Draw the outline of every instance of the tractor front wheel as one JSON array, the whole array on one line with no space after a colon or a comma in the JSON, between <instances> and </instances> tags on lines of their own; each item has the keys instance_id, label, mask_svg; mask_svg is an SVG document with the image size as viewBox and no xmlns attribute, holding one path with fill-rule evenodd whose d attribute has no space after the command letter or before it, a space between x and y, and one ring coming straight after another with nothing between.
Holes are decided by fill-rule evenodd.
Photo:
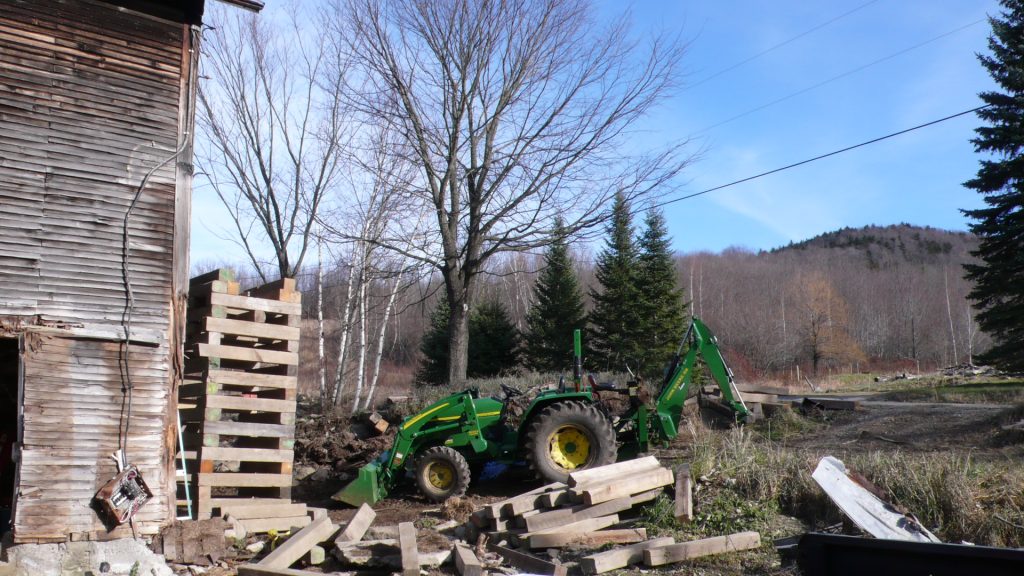
<instances>
[{"instance_id":1,"label":"tractor front wheel","mask_svg":"<svg viewBox=\"0 0 1024 576\"><path fill-rule=\"evenodd\" d=\"M470 482L471 475L469 467L464 457L456 450L442 446L438 446L425 450L416 462L415 475L419 490L430 500L436 502L441 502L449 498L464 495Z\"/></svg>"},{"instance_id":2,"label":"tractor front wheel","mask_svg":"<svg viewBox=\"0 0 1024 576\"><path fill-rule=\"evenodd\" d=\"M578 402L559 402L545 408L529 425L526 443L526 455L533 470L546 482L566 482L571 472L610 464L616 461L617 449L614 430L607 417L594 406Z\"/></svg>"}]
</instances>

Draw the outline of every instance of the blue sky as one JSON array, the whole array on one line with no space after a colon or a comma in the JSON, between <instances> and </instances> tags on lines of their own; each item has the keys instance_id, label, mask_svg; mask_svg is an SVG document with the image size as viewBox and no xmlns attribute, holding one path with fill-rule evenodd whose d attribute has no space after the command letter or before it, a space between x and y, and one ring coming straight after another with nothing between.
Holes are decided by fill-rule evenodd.
<instances>
[{"instance_id":1,"label":"blue sky","mask_svg":"<svg viewBox=\"0 0 1024 576\"><path fill-rule=\"evenodd\" d=\"M693 137L705 151L687 172L683 193L699 191L979 106L977 93L993 86L974 54L987 51L988 13L998 13L997 2L980 0L943 2L898 0L788 1L763 2L720 0L713 2L637 2L633 9L637 30L679 30L689 44L683 90L651 120L659 133ZM842 227L902 223L966 230L967 221L957 209L980 206L980 196L960 185L974 174L978 160L969 141L978 122L973 114L857 150L666 207L666 215L677 251L718 250L734 245L764 250ZM707 129L724 121L882 59L886 60L732 121ZM840 16L837 20L723 74L715 74ZM946 34L950 34L891 58L885 58ZM605 9L619 9L609 1Z\"/></svg>"},{"instance_id":2,"label":"blue sky","mask_svg":"<svg viewBox=\"0 0 1024 576\"><path fill-rule=\"evenodd\" d=\"M993 86L974 54L986 51L987 14L999 12L997 1L852 0L834 1L780 0L636 1L631 8L637 34L660 30L676 33L688 44L682 88L650 118L636 144L657 144L690 136L703 155L684 172L680 194L700 191L981 105L977 93ZM960 185L975 173L978 158L969 142L978 119L969 115L867 147L666 207L666 215L676 251L720 250L732 246L766 250L839 228L904 223L960 230L968 224L958 209L980 207L980 196ZM242 255L230 241L229 222L213 191L198 185L194 193L192 261L237 260ZM598 4L603 16L622 11L624 2L604 0ZM786 44L723 73L728 68L789 40ZM781 98L782 102L751 111Z\"/></svg>"}]
</instances>

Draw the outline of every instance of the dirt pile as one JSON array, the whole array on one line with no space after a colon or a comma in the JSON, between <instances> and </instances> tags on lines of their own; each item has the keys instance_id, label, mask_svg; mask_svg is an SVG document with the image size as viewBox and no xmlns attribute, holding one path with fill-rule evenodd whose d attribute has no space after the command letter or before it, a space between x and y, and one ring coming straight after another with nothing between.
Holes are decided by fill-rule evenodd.
<instances>
[{"instance_id":1,"label":"dirt pile","mask_svg":"<svg viewBox=\"0 0 1024 576\"><path fill-rule=\"evenodd\" d=\"M338 474L352 473L360 467L373 460L393 444L395 426L387 414L382 415L392 424L385 433L380 434L365 422L365 417L358 415L353 416L341 410L333 410L322 414L315 403L300 403L295 432L296 436L294 449L296 462L317 467L329 466Z\"/></svg>"}]
</instances>

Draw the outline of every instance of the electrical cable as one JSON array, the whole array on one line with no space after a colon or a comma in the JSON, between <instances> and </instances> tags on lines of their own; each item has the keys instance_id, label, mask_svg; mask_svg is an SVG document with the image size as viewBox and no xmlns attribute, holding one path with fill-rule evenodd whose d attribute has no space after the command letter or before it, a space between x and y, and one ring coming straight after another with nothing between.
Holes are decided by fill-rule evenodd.
<instances>
[{"instance_id":1,"label":"electrical cable","mask_svg":"<svg viewBox=\"0 0 1024 576\"><path fill-rule=\"evenodd\" d=\"M712 80L731 71L763 56L777 49L785 46L810 34L860 10L878 2L880 0L871 0L813 27L799 34L761 51L747 58L714 73L693 84L687 85L687 88L694 88Z\"/></svg>"},{"instance_id":2,"label":"electrical cable","mask_svg":"<svg viewBox=\"0 0 1024 576\"><path fill-rule=\"evenodd\" d=\"M812 85L735 115L699 130L694 134L701 134L788 100L849 76L907 53L966 29L986 21L982 18L962 26L867 63L821 81Z\"/></svg>"},{"instance_id":3,"label":"electrical cable","mask_svg":"<svg viewBox=\"0 0 1024 576\"><path fill-rule=\"evenodd\" d=\"M902 130L817 156L761 173L680 197L652 204L651 208L659 208L677 202L706 194L763 177L843 153L917 130L937 124L988 108L989 104L960 112Z\"/></svg>"}]
</instances>

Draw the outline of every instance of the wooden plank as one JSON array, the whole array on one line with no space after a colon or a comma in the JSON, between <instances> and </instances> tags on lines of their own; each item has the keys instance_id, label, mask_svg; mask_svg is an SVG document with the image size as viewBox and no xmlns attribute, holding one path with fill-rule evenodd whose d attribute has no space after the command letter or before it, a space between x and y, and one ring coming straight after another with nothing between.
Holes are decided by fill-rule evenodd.
<instances>
[{"instance_id":1,"label":"wooden plank","mask_svg":"<svg viewBox=\"0 0 1024 576\"><path fill-rule=\"evenodd\" d=\"M555 482L537 488L511 498L487 505L484 509L486 517L494 519L503 517L504 509L507 504L519 499L524 499L533 501L532 497L549 491L558 490L566 488L566 484L559 482Z\"/></svg>"},{"instance_id":2,"label":"wooden plank","mask_svg":"<svg viewBox=\"0 0 1024 576\"><path fill-rule=\"evenodd\" d=\"M201 344L197 344L199 356L205 358L219 358L223 360L234 360L252 362L280 364L294 366L298 364L298 353L273 350L267 350L215 344Z\"/></svg>"},{"instance_id":3,"label":"wooden plank","mask_svg":"<svg viewBox=\"0 0 1024 576\"><path fill-rule=\"evenodd\" d=\"M548 576L568 576L568 567L562 564L555 564L541 559L534 555L518 551L492 543L488 543L488 549L503 557L508 562L513 566L529 573Z\"/></svg>"},{"instance_id":4,"label":"wooden plank","mask_svg":"<svg viewBox=\"0 0 1024 576\"><path fill-rule=\"evenodd\" d=\"M747 550L759 547L761 543L759 532L749 531L722 536L692 541L644 550L644 563L648 566L658 566L670 563L717 554L736 551Z\"/></svg>"},{"instance_id":5,"label":"wooden plank","mask_svg":"<svg viewBox=\"0 0 1024 576\"><path fill-rule=\"evenodd\" d=\"M565 508L541 513L524 519L525 527L528 532L535 532L620 512L630 509L633 504L631 498L627 496L592 506L584 504L569 508Z\"/></svg>"},{"instance_id":6,"label":"wooden plank","mask_svg":"<svg viewBox=\"0 0 1024 576\"><path fill-rule=\"evenodd\" d=\"M545 548L554 548L570 546L589 547L596 547L611 544L626 544L644 541L647 537L646 528L633 529L603 530L589 533L575 534L541 534L530 536L528 540L528 545L530 549Z\"/></svg>"},{"instance_id":7,"label":"wooden plank","mask_svg":"<svg viewBox=\"0 0 1024 576\"><path fill-rule=\"evenodd\" d=\"M311 523L311 518L307 515L300 516L279 518L279 517L239 520L239 521L249 533L264 533L271 530L284 531L307 526Z\"/></svg>"},{"instance_id":8,"label":"wooden plank","mask_svg":"<svg viewBox=\"0 0 1024 576\"><path fill-rule=\"evenodd\" d=\"M198 486L219 486L240 488L245 487L290 487L292 483L292 474L252 473L199 473L198 478Z\"/></svg>"},{"instance_id":9,"label":"wooden plank","mask_svg":"<svg viewBox=\"0 0 1024 576\"><path fill-rule=\"evenodd\" d=\"M661 466L656 457L652 456L626 461L570 473L568 482L568 486L573 487L588 483L601 483L616 478L641 473L647 469L656 468Z\"/></svg>"},{"instance_id":10,"label":"wooden plank","mask_svg":"<svg viewBox=\"0 0 1024 576\"><path fill-rule=\"evenodd\" d=\"M693 517L692 494L692 481L689 464L685 463L678 466L676 473L674 515L678 522L685 523L692 521Z\"/></svg>"},{"instance_id":11,"label":"wooden plank","mask_svg":"<svg viewBox=\"0 0 1024 576\"><path fill-rule=\"evenodd\" d=\"M591 505L647 491L672 484L674 480L673 471L663 468L646 469L643 474L627 478L623 478L591 486L583 492L584 502Z\"/></svg>"},{"instance_id":12,"label":"wooden plank","mask_svg":"<svg viewBox=\"0 0 1024 576\"><path fill-rule=\"evenodd\" d=\"M401 552L401 563L403 576L419 576L419 558L417 544L417 532L415 526L410 522L403 522L398 524L399 532L399 544Z\"/></svg>"},{"instance_id":13,"label":"wooden plank","mask_svg":"<svg viewBox=\"0 0 1024 576\"><path fill-rule=\"evenodd\" d=\"M207 372L207 381L224 385L247 386L266 388L295 389L297 376L276 375L247 372L212 369Z\"/></svg>"},{"instance_id":14,"label":"wooden plank","mask_svg":"<svg viewBox=\"0 0 1024 576\"><path fill-rule=\"evenodd\" d=\"M473 551L467 546L456 543L454 547L453 555L457 573L462 576L482 576L483 572L482 566L479 560Z\"/></svg>"},{"instance_id":15,"label":"wooden plank","mask_svg":"<svg viewBox=\"0 0 1024 576\"><path fill-rule=\"evenodd\" d=\"M288 425L256 423L225 421L206 421L202 430L206 434L213 434L229 436L234 436L294 439L294 426Z\"/></svg>"},{"instance_id":16,"label":"wooden plank","mask_svg":"<svg viewBox=\"0 0 1024 576\"><path fill-rule=\"evenodd\" d=\"M202 460L207 461L221 460L247 462L267 462L292 463L294 456L294 450L284 450L249 448L215 447L203 447L202 452Z\"/></svg>"},{"instance_id":17,"label":"wooden plank","mask_svg":"<svg viewBox=\"0 0 1024 576\"><path fill-rule=\"evenodd\" d=\"M573 495L570 490L567 489L557 490L540 495L540 506L547 508L554 508L568 504L573 501Z\"/></svg>"},{"instance_id":18,"label":"wooden plank","mask_svg":"<svg viewBox=\"0 0 1024 576\"><path fill-rule=\"evenodd\" d=\"M619 516L615 514L604 516L585 519L568 523L555 527L540 530L524 534L522 539L526 539L534 535L541 534L579 534L591 532L603 529L613 525L619 522Z\"/></svg>"},{"instance_id":19,"label":"wooden plank","mask_svg":"<svg viewBox=\"0 0 1024 576\"><path fill-rule=\"evenodd\" d=\"M206 408L216 408L232 410L292 413L296 412L296 400L286 400L254 398L216 394L206 395Z\"/></svg>"},{"instance_id":20,"label":"wooden plank","mask_svg":"<svg viewBox=\"0 0 1024 576\"><path fill-rule=\"evenodd\" d=\"M264 339L298 341L301 328L282 325L251 322L224 318L206 317L205 322L205 331L231 335L246 336Z\"/></svg>"},{"instance_id":21,"label":"wooden plank","mask_svg":"<svg viewBox=\"0 0 1024 576\"><path fill-rule=\"evenodd\" d=\"M661 537L644 542L607 551L583 557L580 561L580 567L584 574L591 575L600 574L632 565L643 561L644 550L657 548L674 544L675 540L670 537Z\"/></svg>"},{"instance_id":22,"label":"wooden plank","mask_svg":"<svg viewBox=\"0 0 1024 576\"><path fill-rule=\"evenodd\" d=\"M301 314L301 304L250 297L213 293L210 298L210 303L214 306L221 305L230 308L264 312L277 314L296 315Z\"/></svg>"},{"instance_id":23,"label":"wooden plank","mask_svg":"<svg viewBox=\"0 0 1024 576\"><path fill-rule=\"evenodd\" d=\"M334 543L339 545L348 542L360 541L374 520L376 515L375 511L367 504L363 503L353 517L339 534Z\"/></svg>"},{"instance_id":24,"label":"wooden plank","mask_svg":"<svg viewBox=\"0 0 1024 576\"><path fill-rule=\"evenodd\" d=\"M283 500L277 504L245 505L222 505L220 508L222 515L227 514L238 520L242 520L258 518L279 517L296 517L307 513L307 509L305 504L296 504Z\"/></svg>"},{"instance_id":25,"label":"wooden plank","mask_svg":"<svg viewBox=\"0 0 1024 576\"><path fill-rule=\"evenodd\" d=\"M323 517L314 521L289 538L258 563L261 566L269 568L286 568L301 558L313 546L331 537L337 529L328 517Z\"/></svg>"}]
</instances>

